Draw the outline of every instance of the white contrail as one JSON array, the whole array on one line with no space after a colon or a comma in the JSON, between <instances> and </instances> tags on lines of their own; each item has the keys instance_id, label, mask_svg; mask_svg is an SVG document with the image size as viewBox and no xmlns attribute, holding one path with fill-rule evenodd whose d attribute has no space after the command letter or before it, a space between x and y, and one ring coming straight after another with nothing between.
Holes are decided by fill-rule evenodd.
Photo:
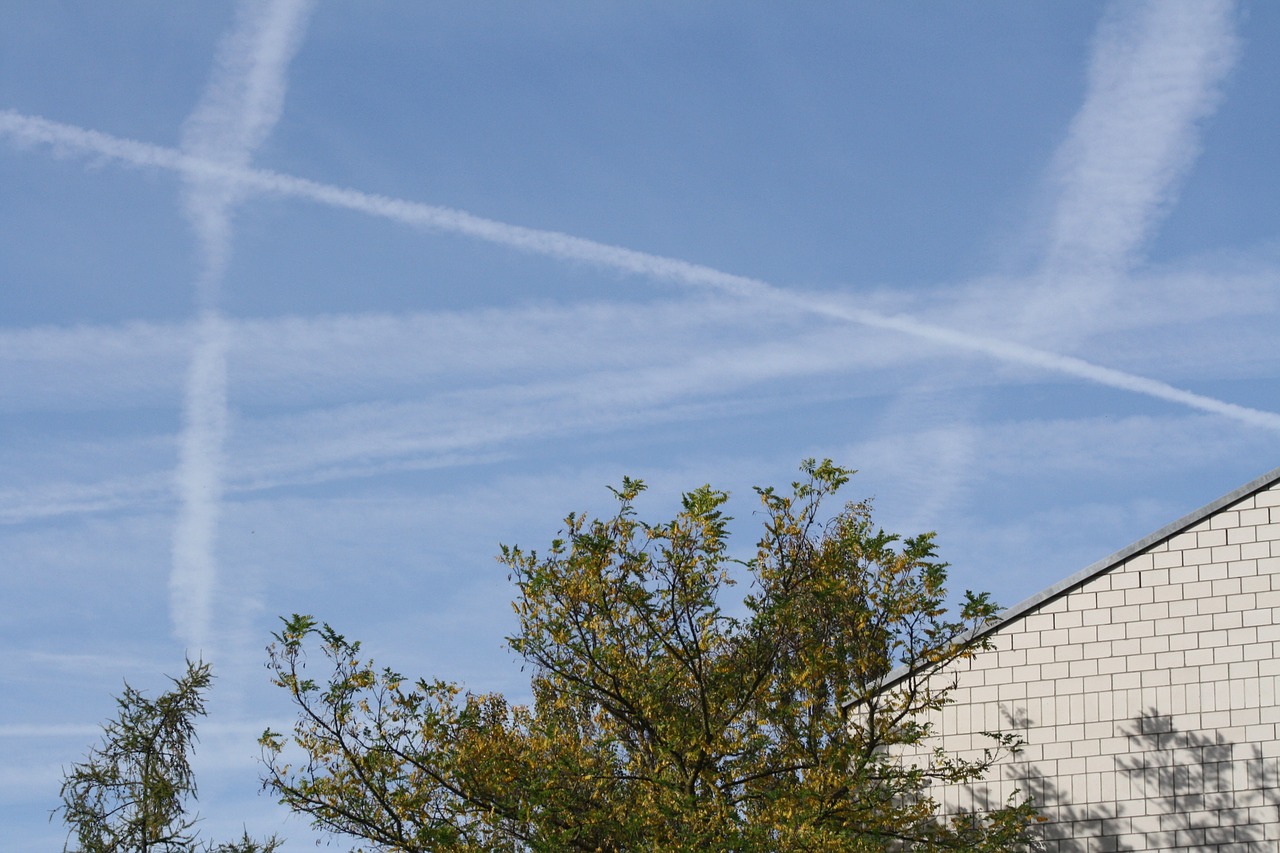
<instances>
[{"instance_id":1,"label":"white contrail","mask_svg":"<svg viewBox=\"0 0 1280 853\"><path fill-rule=\"evenodd\" d=\"M194 349L186 387L185 418L175 479L180 502L173 538L173 564L170 584L172 615L176 634L196 650L208 645L216 574L216 534L223 489L223 455L227 429L227 364L228 334L218 308L217 292L224 277L231 246L231 214L243 191L237 183L219 179L215 173L184 169L184 210L199 243L200 263L197 290L199 308ZM245 2L238 8L236 25L220 45L211 78L199 102L183 127L183 156L231 170L247 169L254 151L265 139L280 116L284 98L286 69L301 40L310 3L305 0L277 0L273 2Z\"/></svg>"},{"instance_id":2,"label":"white contrail","mask_svg":"<svg viewBox=\"0 0 1280 853\"><path fill-rule=\"evenodd\" d=\"M1091 57L1085 99L1052 163L1050 182L1057 191L1038 288L1025 293L1020 313L1025 330L1061 347L1094 327L1116 296L1115 287L1171 206L1179 186L1198 153L1200 128L1220 102L1223 86L1239 55L1232 0L1151 0L1114 5L1098 29Z\"/></svg>"},{"instance_id":3,"label":"white contrail","mask_svg":"<svg viewBox=\"0 0 1280 853\"><path fill-rule=\"evenodd\" d=\"M1238 52L1230 0L1131 0L1111 5L1096 30L1090 55L1085 95L1051 164L1048 187L1054 195L1052 212L1041 238L1045 252L1038 269L1008 306L997 311L1011 320L1015 339L1036 341L1043 350L1075 349L1117 310L1118 286L1172 202L1178 186L1197 154L1199 126L1215 109ZM1170 399L1170 388L1128 388ZM1112 383L1121 376L1092 376L1092 381ZM1194 406L1203 401L1177 400Z\"/></svg>"},{"instance_id":4,"label":"white contrail","mask_svg":"<svg viewBox=\"0 0 1280 853\"><path fill-rule=\"evenodd\" d=\"M1239 55L1231 0L1150 0L1116 6L1098 30L1089 70L1086 98L1055 158L1054 171L1061 190L1052 225L1048 266L1091 269L1125 266L1164 213L1178 184L1199 152L1198 127L1218 107L1224 82Z\"/></svg>"},{"instance_id":5,"label":"white contrail","mask_svg":"<svg viewBox=\"0 0 1280 853\"><path fill-rule=\"evenodd\" d=\"M567 234L518 226L483 218L461 211L338 187L267 170L229 167L169 149L8 111L0 111L0 132L26 144L48 144L64 152L91 153L130 165L219 176L241 188L286 197L300 198L379 217L428 230L453 233L541 255L587 263L619 271L716 290L868 326L895 331L944 345L985 354L998 360L1064 374L1112 388L1142 394L1274 430L1280 430L1280 414L1245 407L1190 392L1161 382L1033 347L949 329L904 316L894 316L852 307L837 299L789 291L758 280L683 261L592 241Z\"/></svg>"},{"instance_id":6,"label":"white contrail","mask_svg":"<svg viewBox=\"0 0 1280 853\"><path fill-rule=\"evenodd\" d=\"M174 479L180 503L173 535L172 570L170 581L171 611L175 632L193 649L206 649L212 613L212 600L216 577L216 533L223 491L223 452L227 431L227 337L222 318L215 309L205 309L197 321L195 343L187 379L183 429L179 441L179 460Z\"/></svg>"}]
</instances>

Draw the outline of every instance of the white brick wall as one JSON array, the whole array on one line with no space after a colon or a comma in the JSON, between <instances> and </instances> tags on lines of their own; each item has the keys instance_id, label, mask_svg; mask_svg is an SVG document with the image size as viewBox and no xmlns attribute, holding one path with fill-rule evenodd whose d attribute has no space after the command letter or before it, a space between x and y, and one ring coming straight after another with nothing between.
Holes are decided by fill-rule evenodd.
<instances>
[{"instance_id":1,"label":"white brick wall","mask_svg":"<svg viewBox=\"0 0 1280 853\"><path fill-rule=\"evenodd\" d=\"M1044 848L1053 853L1132 850L1280 851L1280 495L1280 481L1221 509L1001 625L990 637L995 647L959 672L953 703L934 716L929 750L940 743L947 751L973 755L984 746L983 730L1017 731L1028 741L1024 752L994 769L987 783L932 792L952 811L1004 800L1017 789L1035 796L1045 817Z\"/></svg>"}]
</instances>

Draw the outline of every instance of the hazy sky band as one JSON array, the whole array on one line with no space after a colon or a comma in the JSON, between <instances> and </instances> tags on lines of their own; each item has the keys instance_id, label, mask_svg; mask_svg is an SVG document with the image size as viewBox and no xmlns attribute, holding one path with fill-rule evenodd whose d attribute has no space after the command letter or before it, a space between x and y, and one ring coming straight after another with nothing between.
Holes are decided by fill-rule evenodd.
<instances>
[{"instance_id":1,"label":"hazy sky band","mask_svg":"<svg viewBox=\"0 0 1280 853\"><path fill-rule=\"evenodd\" d=\"M20 142L46 144L61 149L101 155L132 166L153 167L221 179L241 188L276 195L310 200L435 231L453 233L546 256L585 262L624 272L719 290L739 297L766 300L794 310L799 309L868 326L895 331L943 345L978 352L1003 361L1042 369L1228 417L1255 426L1280 431L1280 414L1247 407L1181 389L1167 383L1017 343L956 331L902 316L892 316L850 307L831 299L783 290L763 281L672 258L663 257L556 232L503 223L457 210L338 187L269 170L229 166L162 147L5 110L0 112L0 131Z\"/></svg>"}]
</instances>

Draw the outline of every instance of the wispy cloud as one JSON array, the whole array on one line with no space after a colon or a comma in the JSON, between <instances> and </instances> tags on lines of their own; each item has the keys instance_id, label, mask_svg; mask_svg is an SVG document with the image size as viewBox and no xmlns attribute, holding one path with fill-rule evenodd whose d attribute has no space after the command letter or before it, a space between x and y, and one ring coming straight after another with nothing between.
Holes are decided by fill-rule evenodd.
<instances>
[{"instance_id":1,"label":"wispy cloud","mask_svg":"<svg viewBox=\"0 0 1280 853\"><path fill-rule=\"evenodd\" d=\"M134 166L166 168L212 175L261 192L303 199L384 218L422 229L453 233L520 250L685 285L714 290L792 311L798 310L867 327L889 330L949 347L982 354L1000 361L1047 371L1217 414L1270 430L1280 430L1280 415L1231 403L1181 389L1166 383L1012 341L942 327L904 315L890 315L864 309L851 299L786 290L759 280L672 258L663 257L560 233L498 222L461 211L342 188L266 170L233 168L199 158L185 157L158 146L151 146L8 111L0 113L0 131L22 142L50 144L105 156Z\"/></svg>"},{"instance_id":2,"label":"wispy cloud","mask_svg":"<svg viewBox=\"0 0 1280 853\"><path fill-rule=\"evenodd\" d=\"M997 314L1013 316L1009 338L1034 341L1044 350L1078 348L1082 339L1116 312L1116 296L1143 245L1169 208L1181 179L1197 155L1200 126L1216 107L1238 51L1231 0L1145 0L1112 5L1095 35L1085 97L1052 164L1050 182L1057 198L1043 239L1047 249L1039 273L1009 295L1017 309L999 308ZM1087 380L1275 428L1275 418L1227 408L1181 390L1082 363L1063 364L1053 356L1043 368L1071 372ZM959 481L959 467L951 466L951 481ZM1029 364L1042 359L1038 354L1027 353Z\"/></svg>"},{"instance_id":3,"label":"wispy cloud","mask_svg":"<svg viewBox=\"0 0 1280 853\"><path fill-rule=\"evenodd\" d=\"M1086 97L1054 159L1050 179L1058 194L1048 229L1042 288L1025 311L1031 326L1039 331L1068 328L1085 327L1112 295L1119 275L1134 263L1142 247L1171 206L1181 181L1199 152L1201 127L1219 104L1224 84L1239 54L1232 0L1150 0L1113 5L1097 32L1088 73Z\"/></svg>"},{"instance_id":4,"label":"wispy cloud","mask_svg":"<svg viewBox=\"0 0 1280 853\"><path fill-rule=\"evenodd\" d=\"M944 469L957 489L963 489L973 436L965 429L946 437L977 391L991 384L1038 382L1040 377L1026 370L994 375L954 363L939 374L937 366L948 350L919 347L906 338L884 334L851 336L838 324L779 335L752 315L728 314L726 318L749 319L735 335L717 335L713 324L680 326L680 304L671 304L624 319L622 306L578 306L552 312L515 346L498 347L475 364L437 352L437 347L468 340L489 320L493 329L519 331L519 312L477 312L470 316L404 318L400 325L387 318L296 325L283 353L266 349L273 325L254 321L245 338L257 342L243 357L270 378L254 397L265 400L270 389L287 386L289 365L311 361L306 355L328 349L336 373L310 396L304 391L290 400L308 407L264 415L249 404L240 409L222 480L227 494L240 496L269 489L369 477L400 471L468 466L523 453L530 443L570 436L608 435L661 424L774 412L803 403L898 394L904 386L917 389L913 403L889 408L880 427L894 435L930 431L913 453L915 464L926 458L918 451L928 444L933 475ZM166 505L169 497L157 475L78 484L41 482L0 491L0 523L106 511L130 511ZM333 384L339 400L350 401L365 362L379 354L385 339L422 338L426 332L440 333L433 345L397 354L406 366L436 360L434 371L404 384L393 384L391 374L360 387L362 401L328 406ZM573 341L574 325L610 328L671 318L673 327L656 333L647 352L626 350L586 370L575 352L593 346L593 337ZM370 354L333 343L362 328L377 340ZM537 362L548 361L536 374L505 376L521 358ZM584 318L618 318L620 325L581 323ZM327 369L321 358L309 367ZM959 454L951 462L942 450ZM437 372L457 372L445 380Z\"/></svg>"},{"instance_id":5,"label":"wispy cloud","mask_svg":"<svg viewBox=\"0 0 1280 853\"><path fill-rule=\"evenodd\" d=\"M1273 437L1244 429L1204 414L991 419L963 433L962 456L973 476L960 487L972 485L982 501L953 500L922 514L932 480L930 465L939 443L957 440L948 426L933 423L903 424L898 432L877 429L867 437L836 450L838 458L856 460L861 471L856 487L877 496L877 517L891 529L905 532L932 529L942 532L942 551L957 568L956 586L998 590L999 599L1007 605L1192 509L1216 488L1227 490L1258 471L1254 466L1275 458ZM1160 484L1187 471L1171 472L1169 459L1186 460L1199 485L1189 501L1186 494L1169 495ZM1009 542L1000 541L1011 529L1018 532Z\"/></svg>"},{"instance_id":6,"label":"wispy cloud","mask_svg":"<svg viewBox=\"0 0 1280 853\"><path fill-rule=\"evenodd\" d=\"M101 734L102 730L101 726L82 724L5 724L0 726L0 739L7 738L73 738L78 739L96 736Z\"/></svg>"},{"instance_id":7,"label":"wispy cloud","mask_svg":"<svg viewBox=\"0 0 1280 853\"><path fill-rule=\"evenodd\" d=\"M782 336L758 323L709 349L699 343L698 324L691 325L691 341L673 341L656 335L665 345L587 370L572 355L581 344L568 346L570 360L551 365L538 377L503 377L489 365L459 370L467 379L461 386L431 382L405 400L403 388L393 390L400 399L317 407L264 417L242 414L238 419L230 459L220 468L219 487L232 494L286 486L370 476L393 471L474 464L505 454L521 443L572 434L598 434L738 412L770 411L804 398L886 393L896 385L891 375L876 377L877 370L897 371L920 354L894 348L894 340L851 339L839 326ZM147 474L88 483L50 483L0 490L0 523L13 524L40 518L161 506L169 497L159 476ZM570 309L542 334L527 337L522 355L536 359L572 334L572 320L585 312ZM812 382L818 377L853 371L865 377L856 387ZM521 354L507 351L493 360L496 365L512 362ZM640 314L641 318L677 314L675 305L655 314ZM617 309L586 312L611 317ZM673 317L673 326L679 338L679 318ZM218 410L198 420L215 420Z\"/></svg>"},{"instance_id":8,"label":"wispy cloud","mask_svg":"<svg viewBox=\"0 0 1280 853\"><path fill-rule=\"evenodd\" d=\"M906 369L952 355L950 350L920 349L910 337L891 344L891 335L851 335L841 323L818 324L799 311L784 315L756 303L714 295L678 294L644 301L519 305L395 314L367 313L223 319L228 335L233 405L251 407L257 403L314 405L329 400L400 396L428 386L473 386L499 378L543 377L560 372L642 366L754 341L778 343L828 329L813 345L866 354L863 359L842 356L846 369L857 369L860 383L870 370ZM1261 262L1217 260L1211 269L1195 259L1178 267L1129 273L1113 310L1098 318L1088 344L1104 361L1137 373L1166 370L1186 380L1273 376L1280 363L1272 329L1280 311L1280 271ZM130 322L106 325L43 326L0 330L0 411L108 411L166 406L182 388L196 326L191 322ZM870 291L860 297L882 311L908 312L946 328L978 328L995 335L989 319L1021 283L1008 280L956 282L921 295ZM983 382L1024 381L1009 372L989 372ZM916 379L908 374L898 383L910 388Z\"/></svg>"},{"instance_id":9,"label":"wispy cloud","mask_svg":"<svg viewBox=\"0 0 1280 853\"><path fill-rule=\"evenodd\" d=\"M187 382L183 430L179 445L179 463L174 477L180 502L173 538L173 566L170 585L174 630L189 646L199 650L207 647L213 587L216 581L216 533L223 488L224 449L228 419L226 389L226 334L217 311L202 311Z\"/></svg>"},{"instance_id":10,"label":"wispy cloud","mask_svg":"<svg viewBox=\"0 0 1280 853\"><path fill-rule=\"evenodd\" d=\"M17 524L60 516L136 509L166 503L171 494L169 478L158 473L80 483L54 482L28 488L11 488L0 490L0 524Z\"/></svg>"},{"instance_id":11,"label":"wispy cloud","mask_svg":"<svg viewBox=\"0 0 1280 853\"><path fill-rule=\"evenodd\" d=\"M1204 120L1217 108L1226 77L1235 64L1238 51L1231 0L1152 0L1115 5L1099 30L1089 70L1086 101L1074 119L1053 167L1062 191L1051 228L1050 268L1112 268L1128 264L1166 211L1178 184L1199 152L1199 131Z\"/></svg>"},{"instance_id":12,"label":"wispy cloud","mask_svg":"<svg viewBox=\"0 0 1280 853\"><path fill-rule=\"evenodd\" d=\"M0 724L0 738L81 738L99 736L103 730L101 725L78 724ZM265 719L240 722L201 722L200 727L200 734L205 736L236 735L260 735L265 728L288 727L292 721L283 718L275 720Z\"/></svg>"},{"instance_id":13,"label":"wispy cloud","mask_svg":"<svg viewBox=\"0 0 1280 853\"><path fill-rule=\"evenodd\" d=\"M181 149L187 155L233 171L249 168L254 151L265 141L283 110L288 64L301 42L312 0L245 0L238 7L235 26L218 47L213 72L200 101L183 125ZM202 248L201 296L207 306L216 304L216 288L222 279L231 245L231 211L244 192L239 185L202 172L186 172L185 210Z\"/></svg>"},{"instance_id":14,"label":"wispy cloud","mask_svg":"<svg viewBox=\"0 0 1280 853\"><path fill-rule=\"evenodd\" d=\"M231 249L233 207L243 193L240 186L205 173L185 171L184 207L201 249L197 289L199 312L193 356L186 386L185 423L175 480L181 504L173 538L173 570L170 584L175 631L190 647L203 648L209 640L212 595L216 577L216 532L222 492L223 451L227 427L227 336L217 299ZM183 129L182 149L187 156L233 170L245 169L279 117L283 105L286 68L300 42L310 4L304 0L276 0L272 2L246 2L239 6L236 25L219 47L211 80Z\"/></svg>"}]
</instances>

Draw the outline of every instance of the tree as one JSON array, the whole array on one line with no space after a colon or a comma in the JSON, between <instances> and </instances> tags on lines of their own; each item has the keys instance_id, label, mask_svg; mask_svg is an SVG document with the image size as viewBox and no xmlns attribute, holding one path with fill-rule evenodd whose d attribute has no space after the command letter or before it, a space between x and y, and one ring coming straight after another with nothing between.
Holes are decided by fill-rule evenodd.
<instances>
[{"instance_id":1,"label":"tree","mask_svg":"<svg viewBox=\"0 0 1280 853\"><path fill-rule=\"evenodd\" d=\"M725 493L704 486L683 496L683 508L671 522L650 525L637 519L633 504L644 484L624 478L616 516L599 521L572 514L545 554L503 546L501 558L515 584L519 628L508 644L532 669L532 706L511 704L500 694L471 694L451 682L408 679L361 658L360 645L306 615L288 618L269 651L269 666L301 714L290 738L270 730L263 735L267 786L316 825L386 851L718 851L1011 850L1021 845L1035 814L1020 798L981 814L944 818L925 789L931 775L949 783L977 780L1016 740L1002 735L975 761L939 755L928 770L896 761L893 748L928 734L922 715L947 703L947 683L929 676L985 647L976 632L998 612L986 595L966 594L954 618L946 611L945 564L937 561L931 533L904 540L873 527L868 503L852 503L823 524L819 507L853 472L810 460L789 496L760 488L764 527L755 558L740 564L729 555ZM721 602L739 570L752 576L743 616L729 615ZM317 641L328 664L324 683L303 675L308 649ZM884 676L899 665L912 675L886 688Z\"/></svg>"},{"instance_id":2,"label":"tree","mask_svg":"<svg viewBox=\"0 0 1280 853\"><path fill-rule=\"evenodd\" d=\"M103 725L102 745L91 750L86 761L65 772L61 790L63 819L69 826L69 838L63 853L188 853L199 850L209 853L269 853L282 843L273 837L258 843L245 834L240 841L217 845L197 842L197 817L188 815L186 803L198 793L188 758L196 740L195 719L206 715L204 693L212 681L209 664L188 662L185 676L172 680L174 687L153 701L126 683L123 695L118 697L119 717Z\"/></svg>"}]
</instances>

